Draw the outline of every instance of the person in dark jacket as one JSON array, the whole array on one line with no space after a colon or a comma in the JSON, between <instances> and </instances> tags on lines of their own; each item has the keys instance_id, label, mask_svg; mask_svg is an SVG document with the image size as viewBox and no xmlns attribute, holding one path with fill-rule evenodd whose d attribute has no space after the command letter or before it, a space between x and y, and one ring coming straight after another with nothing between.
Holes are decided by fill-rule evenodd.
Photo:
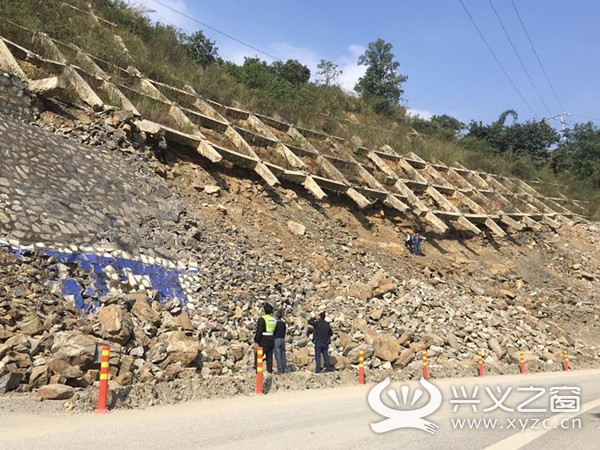
<instances>
[{"instance_id":1,"label":"person in dark jacket","mask_svg":"<svg viewBox=\"0 0 600 450\"><path fill-rule=\"evenodd\" d=\"M157 160L161 163L165 165L167 164L167 153L168 145L165 138L165 133L163 129L161 129L156 136L156 142L155 153Z\"/></svg>"},{"instance_id":2,"label":"person in dark jacket","mask_svg":"<svg viewBox=\"0 0 600 450\"><path fill-rule=\"evenodd\" d=\"M273 367L274 335L276 324L276 319L272 316L273 308L270 304L266 303L264 305L264 315L258 319L256 332L254 338L255 362L255 370L257 367L256 358L257 354L256 352L259 347L262 347L264 358L266 361L268 373L272 373Z\"/></svg>"},{"instance_id":3,"label":"person in dark jacket","mask_svg":"<svg viewBox=\"0 0 600 450\"><path fill-rule=\"evenodd\" d=\"M285 340L287 324L283 318L283 312L280 310L278 310L275 315L277 321L274 333L274 354L277 364L277 372L281 374L285 373L287 364L286 355L285 344Z\"/></svg>"},{"instance_id":4,"label":"person in dark jacket","mask_svg":"<svg viewBox=\"0 0 600 450\"><path fill-rule=\"evenodd\" d=\"M329 357L328 349L333 333L330 324L325 320L326 314L322 312L312 319L308 319L308 324L314 328L313 335L313 340L315 344L315 351L316 373L321 373L321 357L322 355L325 363L325 372L331 372L332 370Z\"/></svg>"},{"instance_id":5,"label":"person in dark jacket","mask_svg":"<svg viewBox=\"0 0 600 450\"><path fill-rule=\"evenodd\" d=\"M419 233L415 233L413 237L413 244L414 254L417 255L421 255L421 242L425 240L426 240L426 238L419 235Z\"/></svg>"}]
</instances>

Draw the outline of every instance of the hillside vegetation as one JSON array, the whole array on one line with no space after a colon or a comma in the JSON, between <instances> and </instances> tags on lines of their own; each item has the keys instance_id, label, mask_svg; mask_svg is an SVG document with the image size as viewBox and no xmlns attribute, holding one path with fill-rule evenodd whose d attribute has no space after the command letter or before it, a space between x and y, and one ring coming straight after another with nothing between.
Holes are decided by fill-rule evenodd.
<instances>
[{"instance_id":1,"label":"hillside vegetation","mask_svg":"<svg viewBox=\"0 0 600 450\"><path fill-rule=\"evenodd\" d=\"M588 201L590 217L600 218L600 131L593 123L577 124L562 137L545 122L518 122L516 111L505 111L492 125L474 121L467 125L447 115L434 116L431 120L408 116L399 102L403 93L401 87L408 77L398 74L399 63L395 61L391 45L379 39L371 43L359 62L367 66L367 73L356 86L357 95L346 93L336 83L337 67L329 61L322 61L315 78L301 61L291 60L268 63L258 58L247 58L241 66L219 58L217 45L200 31L190 35L170 25L152 22L143 8L132 6L121 0L92 0L91 5L96 15L102 19L97 24L85 12L88 2L83 0L58 1L54 0L0 0L0 35L18 41L23 27L42 32L59 41L72 44L102 60L123 68L133 65L149 78L178 86L191 85L203 96L224 104L243 107L263 114L277 116L286 121L347 138L357 135L361 137L365 146L372 147L388 144L400 153L414 152L425 158L435 157L446 163L457 161L470 168L543 182L535 187L547 195L563 194ZM371 70L379 63L383 71ZM506 125L508 116L512 116L512 124Z\"/></svg>"}]
</instances>

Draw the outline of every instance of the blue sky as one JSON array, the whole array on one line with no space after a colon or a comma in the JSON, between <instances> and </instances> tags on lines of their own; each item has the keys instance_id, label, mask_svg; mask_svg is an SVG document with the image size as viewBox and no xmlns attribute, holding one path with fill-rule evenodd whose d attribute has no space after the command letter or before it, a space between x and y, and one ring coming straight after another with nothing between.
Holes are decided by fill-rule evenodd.
<instances>
[{"instance_id":1,"label":"blue sky","mask_svg":"<svg viewBox=\"0 0 600 450\"><path fill-rule=\"evenodd\" d=\"M165 4L283 60L294 58L309 66L313 73L320 59L332 60L344 70L341 81L344 88L351 89L364 71L364 66L357 66L356 60L369 43L380 37L391 43L402 74L408 75L408 81L403 85L405 107L428 118L432 114L449 114L465 122L475 119L486 123L495 120L502 111L511 108L517 110L521 122L535 116L515 91L481 39L458 0L399 1L278 1L256 0L251 2L224 0L205 2L189 0L160 0ZM573 114L567 118L568 123L587 121L582 116L596 118L595 123L600 126L599 48L600 44L600 2L589 0L514 0L546 71L566 111ZM549 87L520 24L510 0L492 0L494 5L535 84L550 111L544 105L525 74L490 5L489 0L462 0L493 50L538 119L563 112ZM152 19L173 24L190 32L199 29L216 42L222 57L240 63L245 56L256 56L257 52L200 25L150 0L130 0L135 4L142 4L156 12L151 13ZM257 55L269 61L267 56Z\"/></svg>"}]
</instances>

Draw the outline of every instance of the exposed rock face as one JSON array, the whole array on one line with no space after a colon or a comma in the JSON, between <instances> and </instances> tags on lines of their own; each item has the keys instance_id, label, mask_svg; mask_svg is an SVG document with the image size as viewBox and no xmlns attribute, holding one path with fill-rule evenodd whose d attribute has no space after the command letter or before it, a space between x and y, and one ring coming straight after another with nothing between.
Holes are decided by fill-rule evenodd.
<instances>
[{"instance_id":1,"label":"exposed rock face","mask_svg":"<svg viewBox=\"0 0 600 450\"><path fill-rule=\"evenodd\" d=\"M56 163L38 166L31 162L32 154L11 153L11 164L29 168L33 183L25 177L13 186L10 172L0 172L0 232L28 243L44 234L67 245L90 241L109 242L142 256L161 254L174 260L197 260L197 282L184 301L163 300L151 286L129 283L134 274L116 274L107 287L110 295L96 295L83 315L77 312L70 297L64 297L54 279L64 282L92 277L79 265L33 251L13 258L3 246L0 252L0 390L34 390L50 384L73 387L78 393L98 380L98 349L107 344L111 347L110 382L146 393L148 398L163 389L175 398L188 398L187 383L200 382L236 394L252 384L252 337L265 300L282 309L288 321L288 359L292 370L290 386L312 388L323 385L306 371L314 370L314 350L307 333L306 318L325 310L334 331L330 352L337 373L329 385L354 382L359 348L364 348L367 373L375 379L390 371L408 377L418 377L420 350L427 347L432 374L470 375L480 347L493 373L517 371L519 349L524 348L528 363L544 370L554 369L563 349L568 347L574 368L598 364L597 344L598 286L598 266L593 252L567 249L547 230L543 239L533 234L521 235L518 248L502 240L498 252L482 239L440 242L441 247L456 244L446 254L417 259L397 255L397 227L381 219L340 212L334 201L316 212L310 202L289 189L269 190L256 183L226 175L217 182L201 166L179 161L166 167L154 165L143 145L143 134L132 130L131 117L114 115L105 121L76 126L56 125L56 131L87 145L81 146L52 135L47 157L59 161L67 154L76 161L68 169L81 174L80 179L53 177ZM523 258L512 266L507 260L522 257L523 248L543 261L531 270L543 268L545 278L538 282ZM591 247L600 241L592 224L578 224L567 232L581 237ZM61 187L31 198L23 187L51 180ZM26 216L52 212L47 231ZM507 264L481 263L491 252ZM31 136L35 145L46 145L38 129ZM54 386L50 395L69 395ZM33 204L32 211L22 212L24 204ZM541 246L548 253L534 253ZM91 224L80 220L89 215ZM66 153L59 152L66 141Z\"/></svg>"}]
</instances>

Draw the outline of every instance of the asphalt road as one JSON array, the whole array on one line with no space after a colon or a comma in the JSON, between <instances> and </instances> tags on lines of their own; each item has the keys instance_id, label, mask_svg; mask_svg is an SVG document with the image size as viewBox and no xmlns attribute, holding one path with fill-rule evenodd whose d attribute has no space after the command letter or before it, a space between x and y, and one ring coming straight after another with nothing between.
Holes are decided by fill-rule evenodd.
<instances>
[{"instance_id":1,"label":"asphalt road","mask_svg":"<svg viewBox=\"0 0 600 450\"><path fill-rule=\"evenodd\" d=\"M0 449L141 449L258 448L325 448L362 449L366 448L475 449L513 450L520 448L531 450L598 448L600 440L600 370L548 374L458 379L431 380L442 393L442 406L426 418L439 427L434 435L419 429L402 428L379 434L373 432L370 424L385 420L370 408L366 398L372 385L326 390L279 393L261 396L185 403L172 406L153 407L145 410L120 410L107 415L77 414L9 415L0 422ZM550 387L580 387L580 413L550 412ZM471 399L474 387L479 386L476 398L481 401L475 413L470 404L460 404L455 413L451 399L464 399L460 386L465 386L467 396ZM451 421L458 419L479 419L496 420L494 429L489 421L487 430L480 421L479 429L469 429L464 421L462 429ZM529 404L525 402L540 391L516 391L531 386L544 389L544 394ZM424 394L411 409L427 404L431 396L423 389ZM547 409L543 412L505 411L519 406L523 408ZM486 386L502 406L486 412L481 411L494 405ZM391 383L401 404L403 399L399 383ZM387 394L389 387L380 396L389 407L393 404ZM411 381L408 402L419 385ZM499 401L509 387L513 388L504 401ZM562 390L561 395L572 395Z\"/></svg>"}]
</instances>

